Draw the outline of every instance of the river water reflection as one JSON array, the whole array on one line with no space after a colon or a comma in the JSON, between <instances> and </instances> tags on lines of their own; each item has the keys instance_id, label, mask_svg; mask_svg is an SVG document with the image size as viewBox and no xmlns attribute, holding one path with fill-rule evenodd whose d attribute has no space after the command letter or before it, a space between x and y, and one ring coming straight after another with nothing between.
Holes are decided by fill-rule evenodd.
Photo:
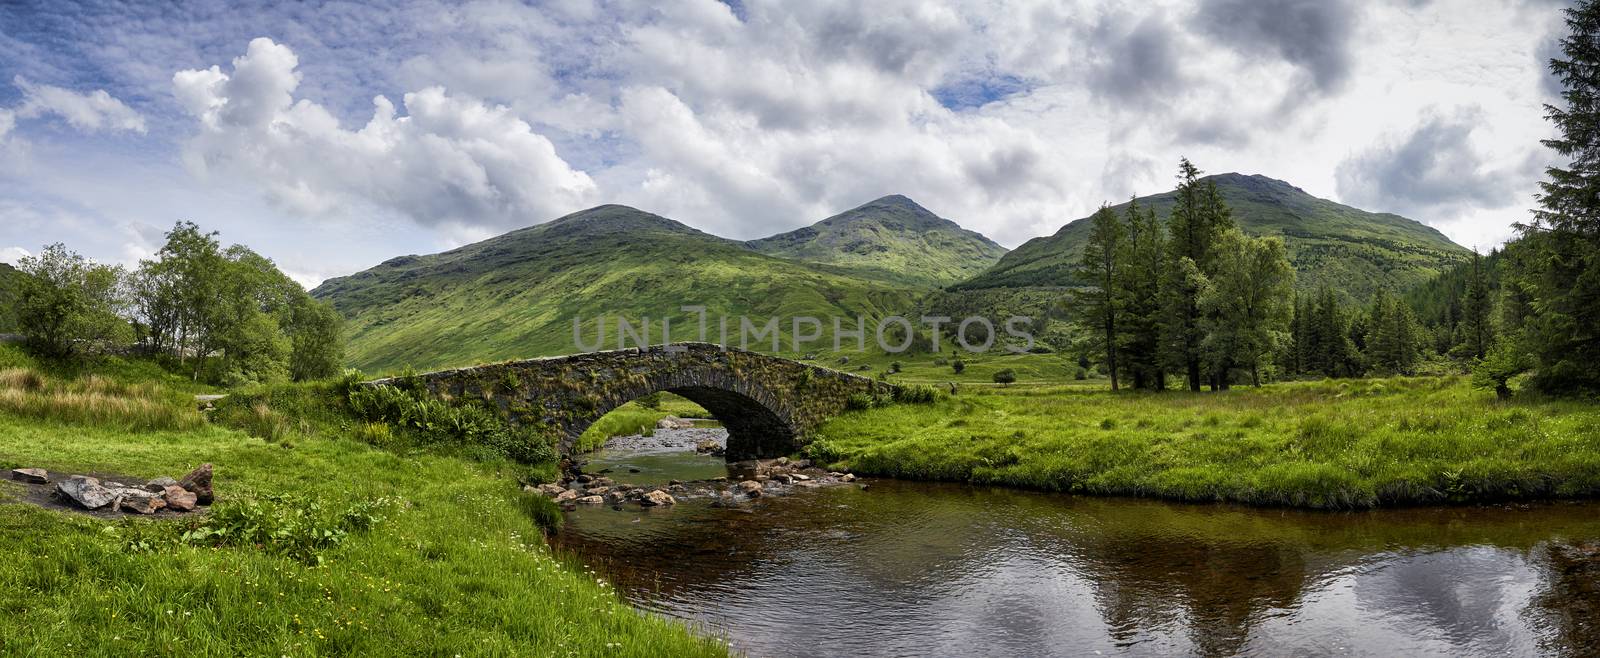
<instances>
[{"instance_id":1,"label":"river water reflection","mask_svg":"<svg viewBox=\"0 0 1600 658\"><path fill-rule=\"evenodd\" d=\"M658 510L592 508L572 512L556 543L608 576L642 609L700 623L752 656L1105 655L1600 655L1600 506L1592 503L1328 513L1078 497L959 485L872 480L869 488L845 486L764 499L736 508L714 508L702 499ZM704 468L706 457L684 454L678 467ZM601 457L625 463L627 454Z\"/></svg>"}]
</instances>

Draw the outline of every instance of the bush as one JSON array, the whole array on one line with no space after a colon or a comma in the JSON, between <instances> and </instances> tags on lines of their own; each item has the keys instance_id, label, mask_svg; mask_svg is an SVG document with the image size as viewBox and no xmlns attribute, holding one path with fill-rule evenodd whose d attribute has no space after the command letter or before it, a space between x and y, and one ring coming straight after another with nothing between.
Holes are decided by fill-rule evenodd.
<instances>
[{"instance_id":1,"label":"bush","mask_svg":"<svg viewBox=\"0 0 1600 658\"><path fill-rule=\"evenodd\" d=\"M655 392L637 398L634 402L640 406L652 410L658 410L661 408L662 396L660 392Z\"/></svg>"},{"instance_id":2,"label":"bush","mask_svg":"<svg viewBox=\"0 0 1600 658\"><path fill-rule=\"evenodd\" d=\"M898 361L893 361L889 366L888 370L889 374L896 374L901 372L902 368L902 364Z\"/></svg>"},{"instance_id":3,"label":"bush","mask_svg":"<svg viewBox=\"0 0 1600 658\"><path fill-rule=\"evenodd\" d=\"M1088 372L1085 368L1079 367L1074 370L1074 379L1080 381L1088 379Z\"/></svg>"},{"instance_id":4,"label":"bush","mask_svg":"<svg viewBox=\"0 0 1600 658\"><path fill-rule=\"evenodd\" d=\"M924 404L936 402L940 397L940 393L934 388L930 386L913 385L898 388L895 393L895 401L900 403L917 404Z\"/></svg>"},{"instance_id":5,"label":"bush","mask_svg":"<svg viewBox=\"0 0 1600 658\"><path fill-rule=\"evenodd\" d=\"M992 378L995 383L1004 385L1008 385L1015 382L1017 378L1015 372L1009 368L995 372Z\"/></svg>"},{"instance_id":6,"label":"bush","mask_svg":"<svg viewBox=\"0 0 1600 658\"><path fill-rule=\"evenodd\" d=\"M958 375L964 372L966 365L964 361L958 358L956 358L951 364L953 372Z\"/></svg>"},{"instance_id":7,"label":"bush","mask_svg":"<svg viewBox=\"0 0 1600 658\"><path fill-rule=\"evenodd\" d=\"M384 498L356 504L337 512L325 509L317 501L288 496L270 496L260 499L250 499L219 506L206 516L191 522L176 540L181 543L203 547L252 546L311 564L322 564L322 551L339 546L349 534L367 531L384 519L378 513L391 502ZM139 532L136 547L152 548L157 544Z\"/></svg>"},{"instance_id":8,"label":"bush","mask_svg":"<svg viewBox=\"0 0 1600 658\"><path fill-rule=\"evenodd\" d=\"M496 412L477 404L451 405L443 401L390 386L372 386L353 390L349 397L349 406L354 413L367 420L390 423L414 434L425 444L461 447L479 446L488 448L503 456L522 463L535 463L552 460L556 457L554 449L546 437L534 428L514 427Z\"/></svg>"},{"instance_id":9,"label":"bush","mask_svg":"<svg viewBox=\"0 0 1600 658\"><path fill-rule=\"evenodd\" d=\"M847 397L845 407L848 410L863 410L870 409L876 406L876 401L873 397L863 393L852 393Z\"/></svg>"}]
</instances>

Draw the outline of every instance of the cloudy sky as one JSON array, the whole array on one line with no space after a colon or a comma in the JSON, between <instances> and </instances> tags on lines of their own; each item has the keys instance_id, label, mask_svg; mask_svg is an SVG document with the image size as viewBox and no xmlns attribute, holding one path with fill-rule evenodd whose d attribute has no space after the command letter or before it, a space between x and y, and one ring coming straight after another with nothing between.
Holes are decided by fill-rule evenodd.
<instances>
[{"instance_id":1,"label":"cloudy sky","mask_svg":"<svg viewBox=\"0 0 1600 658\"><path fill-rule=\"evenodd\" d=\"M0 5L0 261L58 241L99 260L132 263L156 250L174 221L191 220L262 252L307 286L407 253L430 253L602 203L627 203L730 238L751 239L795 228L882 195L899 192L1010 247L1090 212L1100 203L1169 189L1180 155L1211 172L1259 173L1289 181L1318 196L1426 221L1466 246L1494 247L1525 217L1548 154L1537 142L1550 133L1540 107L1557 93L1543 67L1561 33L1559 3L1546 0L1239 0L1088 2L1065 0L798 2L783 0L558 0L542 3L297 3L281 9L239 9L227 3L45 2Z\"/></svg>"}]
</instances>

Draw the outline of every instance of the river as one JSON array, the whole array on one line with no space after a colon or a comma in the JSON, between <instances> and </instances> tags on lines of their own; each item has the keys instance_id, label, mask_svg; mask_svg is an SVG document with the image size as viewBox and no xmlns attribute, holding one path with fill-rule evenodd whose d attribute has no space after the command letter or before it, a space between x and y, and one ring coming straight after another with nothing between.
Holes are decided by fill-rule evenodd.
<instances>
[{"instance_id":1,"label":"river","mask_svg":"<svg viewBox=\"0 0 1600 658\"><path fill-rule=\"evenodd\" d=\"M864 483L805 490L722 508L702 498L659 509L590 507L571 512L555 544L606 575L640 609L695 623L752 656L1377 655L1600 655L1600 503L1569 503L1332 513L1084 497L962 485L867 479ZM636 443L598 452L588 466L638 484L724 474L720 460L674 446Z\"/></svg>"}]
</instances>

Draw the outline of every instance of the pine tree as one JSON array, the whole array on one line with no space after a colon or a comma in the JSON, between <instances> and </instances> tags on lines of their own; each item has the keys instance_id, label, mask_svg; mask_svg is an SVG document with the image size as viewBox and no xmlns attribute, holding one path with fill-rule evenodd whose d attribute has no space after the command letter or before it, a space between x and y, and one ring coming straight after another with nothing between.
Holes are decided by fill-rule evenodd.
<instances>
[{"instance_id":1,"label":"pine tree","mask_svg":"<svg viewBox=\"0 0 1600 658\"><path fill-rule=\"evenodd\" d=\"M1307 329L1307 358L1306 371L1330 377L1347 377L1360 375L1359 357L1349 335L1351 326L1350 319L1337 293L1330 288L1323 287L1308 308Z\"/></svg>"},{"instance_id":2,"label":"pine tree","mask_svg":"<svg viewBox=\"0 0 1600 658\"><path fill-rule=\"evenodd\" d=\"M1217 238L1221 229L1232 224L1227 208L1213 184L1202 185L1199 181L1200 170L1186 159L1181 159L1179 169L1179 180L1175 205L1168 220L1167 258L1163 268L1165 276L1162 284L1163 312L1162 354L1164 362L1173 368L1184 372L1190 390L1199 391L1202 379L1202 342L1204 337L1199 296L1214 265Z\"/></svg>"},{"instance_id":3,"label":"pine tree","mask_svg":"<svg viewBox=\"0 0 1600 658\"><path fill-rule=\"evenodd\" d=\"M1078 281L1088 283L1087 287L1074 291L1073 297L1080 315L1081 323L1097 345L1103 348L1112 391L1119 390L1119 365L1117 359L1122 296L1118 294L1121 274L1126 270L1120 260L1126 253L1124 227L1119 216L1107 206L1103 205L1091 218L1091 232L1076 270Z\"/></svg>"},{"instance_id":4,"label":"pine tree","mask_svg":"<svg viewBox=\"0 0 1600 658\"><path fill-rule=\"evenodd\" d=\"M1548 167L1532 225L1518 226L1522 236L1519 247L1529 251L1510 278L1516 279L1515 287L1528 295L1519 343L1507 344L1497 361L1520 364L1515 353L1527 354L1535 372L1532 385L1547 392L1600 391L1600 285L1600 1L1583 0L1565 10L1569 35L1561 41L1562 55L1550 62L1550 70L1563 84L1564 107L1546 106L1546 117L1557 127L1560 137L1542 142L1570 160L1567 167Z\"/></svg>"},{"instance_id":5,"label":"pine tree","mask_svg":"<svg viewBox=\"0 0 1600 658\"><path fill-rule=\"evenodd\" d=\"M1416 364L1420 347L1421 330L1411 309L1383 287L1376 295L1367 326L1366 350L1367 362L1376 370L1388 373L1409 374Z\"/></svg>"},{"instance_id":6,"label":"pine tree","mask_svg":"<svg viewBox=\"0 0 1600 658\"><path fill-rule=\"evenodd\" d=\"M1564 10L1570 34L1561 41L1562 57L1550 60L1550 72L1562 82L1565 107L1545 105L1546 119L1554 123L1561 135L1557 138L1542 140L1543 145L1572 160L1567 167L1552 166L1546 169L1547 180L1540 182L1541 192L1538 198L1542 207L1534 212L1536 226L1561 233L1571 233L1591 239L1600 238L1600 74L1600 1L1584 0Z\"/></svg>"},{"instance_id":7,"label":"pine tree","mask_svg":"<svg viewBox=\"0 0 1600 658\"><path fill-rule=\"evenodd\" d=\"M1481 359L1486 355L1494 340L1493 320L1494 312L1494 301L1487 274L1484 269L1481 257L1475 251L1471 264L1466 290L1462 298L1460 319L1457 329L1457 345L1455 351L1458 355L1474 360Z\"/></svg>"},{"instance_id":8,"label":"pine tree","mask_svg":"<svg viewBox=\"0 0 1600 658\"><path fill-rule=\"evenodd\" d=\"M1153 209L1142 209L1135 200L1130 202L1125 212L1126 238L1123 242L1125 254L1121 260L1123 271L1118 278L1120 303L1123 314L1119 360L1136 389L1164 389L1164 374L1159 356L1161 321L1160 287L1165 245L1164 230Z\"/></svg>"}]
</instances>

